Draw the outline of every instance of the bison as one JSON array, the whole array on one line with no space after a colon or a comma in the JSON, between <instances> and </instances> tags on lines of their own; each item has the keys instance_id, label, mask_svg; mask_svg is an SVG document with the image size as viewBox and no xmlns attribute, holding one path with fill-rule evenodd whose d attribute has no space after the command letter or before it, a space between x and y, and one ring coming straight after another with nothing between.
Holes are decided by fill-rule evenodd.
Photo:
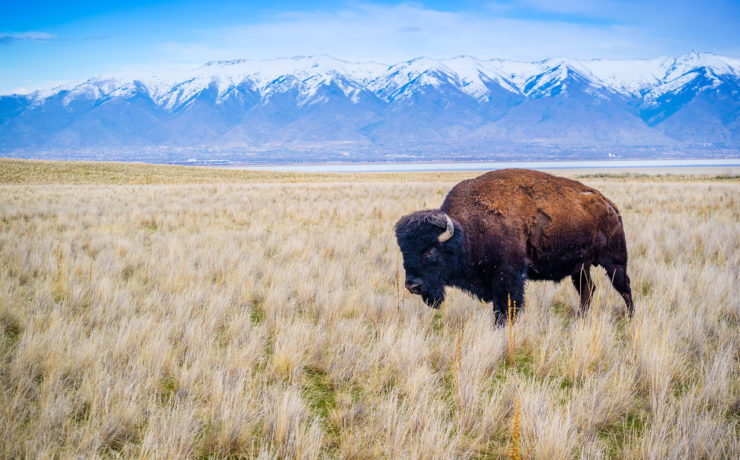
<instances>
[{"instance_id":1,"label":"bison","mask_svg":"<svg viewBox=\"0 0 740 460\"><path fill-rule=\"evenodd\" d=\"M573 180L527 169L505 169L490 172L458 184L449 192L440 209L419 211L400 218L395 227L397 241L402 253L408 291L421 296L426 305L436 308L445 300L445 286L456 286L486 302L493 302L494 315L499 322L505 318L509 299L518 307L524 307L524 284L527 279L560 281L569 275L580 296L581 313L587 310L593 290L589 269L592 265L604 267L614 287L621 295L631 316L633 312L630 281L626 271L627 253L622 220L616 205L597 190Z\"/></svg>"}]
</instances>

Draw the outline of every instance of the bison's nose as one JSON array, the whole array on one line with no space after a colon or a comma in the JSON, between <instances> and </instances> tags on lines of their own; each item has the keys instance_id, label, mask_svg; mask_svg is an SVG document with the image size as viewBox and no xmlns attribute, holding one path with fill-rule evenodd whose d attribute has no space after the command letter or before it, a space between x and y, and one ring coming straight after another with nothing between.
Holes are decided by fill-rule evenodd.
<instances>
[{"instance_id":1,"label":"bison's nose","mask_svg":"<svg viewBox=\"0 0 740 460\"><path fill-rule=\"evenodd\" d=\"M422 283L418 280L407 279L405 283L405 287L413 294L418 294L422 291L421 290Z\"/></svg>"}]
</instances>

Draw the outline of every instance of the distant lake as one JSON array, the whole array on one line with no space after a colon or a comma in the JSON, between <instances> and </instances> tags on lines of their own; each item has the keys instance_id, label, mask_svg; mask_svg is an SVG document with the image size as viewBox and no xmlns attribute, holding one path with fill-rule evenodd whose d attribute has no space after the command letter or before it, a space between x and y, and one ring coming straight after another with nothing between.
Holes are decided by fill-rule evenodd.
<instances>
[{"instance_id":1,"label":"distant lake","mask_svg":"<svg viewBox=\"0 0 740 460\"><path fill-rule=\"evenodd\" d=\"M255 165L229 166L228 168L250 170L292 172L404 172L489 170L508 168L551 169L651 168L702 167L740 167L740 158L733 159L647 160L588 160L566 161L496 162L425 162L413 163L350 163L304 164Z\"/></svg>"}]
</instances>

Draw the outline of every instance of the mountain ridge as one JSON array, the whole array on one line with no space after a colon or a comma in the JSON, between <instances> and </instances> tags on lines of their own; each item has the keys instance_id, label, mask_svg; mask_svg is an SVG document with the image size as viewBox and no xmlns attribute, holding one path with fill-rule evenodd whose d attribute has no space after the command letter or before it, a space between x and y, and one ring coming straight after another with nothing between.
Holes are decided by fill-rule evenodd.
<instances>
[{"instance_id":1,"label":"mountain ridge","mask_svg":"<svg viewBox=\"0 0 740 460\"><path fill-rule=\"evenodd\" d=\"M95 150L127 152L144 149L163 152L166 161L181 161L180 156L209 151L246 161L279 153L286 159L385 159L408 156L419 159L438 156L472 158L493 154L563 156L563 148L593 154L622 149L676 155L683 151L709 155L740 150L740 59L694 52L675 57L627 60L581 60L557 58L528 62L460 56L444 59L421 57L390 65L374 62L351 62L324 55L262 60L211 61L191 71L103 76L22 94L0 95L0 152L79 152Z\"/></svg>"}]
</instances>

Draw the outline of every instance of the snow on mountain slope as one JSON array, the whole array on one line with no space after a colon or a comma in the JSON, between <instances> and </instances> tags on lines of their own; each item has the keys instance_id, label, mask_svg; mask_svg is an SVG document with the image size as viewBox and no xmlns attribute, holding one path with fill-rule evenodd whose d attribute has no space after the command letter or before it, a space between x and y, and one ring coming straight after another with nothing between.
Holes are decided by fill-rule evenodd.
<instances>
[{"instance_id":1,"label":"snow on mountain slope","mask_svg":"<svg viewBox=\"0 0 740 460\"><path fill-rule=\"evenodd\" d=\"M461 89L466 93L479 100L486 100L490 94L489 85L493 83L513 93L519 93L520 91L515 82L507 75L504 67L497 65L497 61L485 61L469 56L460 56L453 58L441 61L456 74Z\"/></svg>"},{"instance_id":2,"label":"snow on mountain slope","mask_svg":"<svg viewBox=\"0 0 740 460\"><path fill-rule=\"evenodd\" d=\"M244 84L251 90L268 96L274 92L296 84L304 99L310 99L320 87L336 82L346 96L354 95L373 79L387 68L385 65L371 62L363 63L352 63L324 55L308 57L302 56L263 61L255 60L215 61L198 68L187 79L180 72L162 77L153 76L143 82L150 90L153 99L167 109L171 109L189 100L200 92L213 85L217 90L219 100L237 86Z\"/></svg>"},{"instance_id":3,"label":"snow on mountain slope","mask_svg":"<svg viewBox=\"0 0 740 460\"><path fill-rule=\"evenodd\" d=\"M369 90L385 101L407 96L417 88L449 85L479 101L486 101L491 94L490 85L494 84L512 93L540 95L542 89L555 87L570 76L577 75L591 86L630 96L640 96L655 88L662 87L667 91L686 81L688 72L700 67L708 68L713 74L740 76L740 60L709 54L689 53L676 58L666 57L643 60L579 60L555 58L533 63L497 59L483 60L468 56L445 59L418 58L390 66L373 62L349 62L324 55L262 60L214 61L188 72L181 71L164 74L148 74L98 77L30 93L36 102L66 91L65 102L77 97L100 99L130 95L138 89L145 90L155 102L167 110L173 110L187 103L200 93L211 87L215 89L219 102L239 86L266 97L296 88L304 101L309 101L321 87L336 84L346 96L355 99L360 91Z\"/></svg>"},{"instance_id":4,"label":"snow on mountain slope","mask_svg":"<svg viewBox=\"0 0 740 460\"><path fill-rule=\"evenodd\" d=\"M740 146L740 60L709 54L689 53L681 56L628 60L581 60L558 58L529 62L459 56L447 59L418 58L391 65L372 62L350 62L323 55L264 60L213 61L197 68L161 73L134 73L103 76L24 94L0 96L0 149L76 149L82 146L95 147L158 146L162 148L204 146L292 148L309 145L395 146L386 149L415 149L431 142L459 150L485 151L491 145L508 145L513 142L541 145L594 146L719 145Z\"/></svg>"}]
</instances>

